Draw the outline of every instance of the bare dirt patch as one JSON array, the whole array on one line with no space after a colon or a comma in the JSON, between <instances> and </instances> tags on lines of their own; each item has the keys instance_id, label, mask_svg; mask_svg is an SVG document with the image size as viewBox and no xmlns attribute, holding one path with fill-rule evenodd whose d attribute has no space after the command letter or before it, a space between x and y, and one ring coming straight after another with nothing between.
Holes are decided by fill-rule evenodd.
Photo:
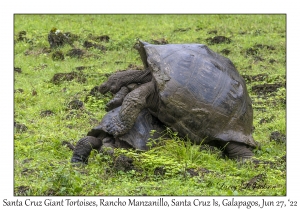
<instances>
[{"instance_id":1,"label":"bare dirt patch","mask_svg":"<svg viewBox=\"0 0 300 210\"><path fill-rule=\"evenodd\" d=\"M189 28L179 28L174 30L173 32L185 32L191 30L190 26Z\"/></svg>"},{"instance_id":2,"label":"bare dirt patch","mask_svg":"<svg viewBox=\"0 0 300 210\"><path fill-rule=\"evenodd\" d=\"M286 141L286 135L279 132L279 131L275 131L271 133L270 136L270 141L274 141L278 143L285 143Z\"/></svg>"},{"instance_id":3,"label":"bare dirt patch","mask_svg":"<svg viewBox=\"0 0 300 210\"><path fill-rule=\"evenodd\" d=\"M23 170L21 172L22 175L30 175L34 173L35 171L32 169L27 168L23 168Z\"/></svg>"},{"instance_id":4,"label":"bare dirt patch","mask_svg":"<svg viewBox=\"0 0 300 210\"><path fill-rule=\"evenodd\" d=\"M199 172L197 170L193 169L187 169L186 172L192 177L199 176Z\"/></svg>"},{"instance_id":5,"label":"bare dirt patch","mask_svg":"<svg viewBox=\"0 0 300 210\"><path fill-rule=\"evenodd\" d=\"M270 45L259 44L255 44L257 45L254 45L254 48L264 49L271 50L275 50L275 47Z\"/></svg>"},{"instance_id":6,"label":"bare dirt patch","mask_svg":"<svg viewBox=\"0 0 300 210\"><path fill-rule=\"evenodd\" d=\"M14 195L17 196L25 196L27 195L29 190L31 189L29 188L31 187L27 186L21 185L23 186L19 186L14 189Z\"/></svg>"},{"instance_id":7,"label":"bare dirt patch","mask_svg":"<svg viewBox=\"0 0 300 210\"><path fill-rule=\"evenodd\" d=\"M14 72L21 73L22 73L22 71L20 67L14 67Z\"/></svg>"},{"instance_id":8,"label":"bare dirt patch","mask_svg":"<svg viewBox=\"0 0 300 210\"><path fill-rule=\"evenodd\" d=\"M48 40L50 47L50 48L54 48L61 47L67 44L73 46L73 42L79 38L80 37L76 35L71 33L71 32L62 33L61 31L54 27L50 30L50 31L48 35Z\"/></svg>"},{"instance_id":9,"label":"bare dirt patch","mask_svg":"<svg viewBox=\"0 0 300 210\"><path fill-rule=\"evenodd\" d=\"M127 171L132 170L134 169L133 160L130 158L124 155L121 155L119 156L115 159L113 168L118 171L122 171L126 172Z\"/></svg>"},{"instance_id":10,"label":"bare dirt patch","mask_svg":"<svg viewBox=\"0 0 300 210\"><path fill-rule=\"evenodd\" d=\"M41 111L40 114L41 117L46 117L54 115L54 112L50 110L43 110L45 111Z\"/></svg>"},{"instance_id":11,"label":"bare dirt patch","mask_svg":"<svg viewBox=\"0 0 300 210\"><path fill-rule=\"evenodd\" d=\"M56 61L63 60L64 60L64 55L62 51L55 51L52 55L52 60Z\"/></svg>"},{"instance_id":12,"label":"bare dirt patch","mask_svg":"<svg viewBox=\"0 0 300 210\"><path fill-rule=\"evenodd\" d=\"M94 41L99 42L109 42L110 38L108 35L105 35L95 36L91 34L89 34L88 38Z\"/></svg>"},{"instance_id":13,"label":"bare dirt patch","mask_svg":"<svg viewBox=\"0 0 300 210\"><path fill-rule=\"evenodd\" d=\"M87 41L85 41L83 45L83 47L87 48L87 49L91 48L98 49L102 51L106 51L106 47L102 45L94 43Z\"/></svg>"},{"instance_id":14,"label":"bare dirt patch","mask_svg":"<svg viewBox=\"0 0 300 210\"><path fill-rule=\"evenodd\" d=\"M247 56L255 56L260 57L258 56L261 50L271 50L271 51L275 50L275 47L274 46L259 44L255 44L254 46L247 49L241 52L246 54L244 55Z\"/></svg>"},{"instance_id":15,"label":"bare dirt patch","mask_svg":"<svg viewBox=\"0 0 300 210\"><path fill-rule=\"evenodd\" d=\"M154 171L154 175L160 176L164 176L166 172L166 170L164 166L159 166L161 167L156 167Z\"/></svg>"},{"instance_id":16,"label":"bare dirt patch","mask_svg":"<svg viewBox=\"0 0 300 210\"><path fill-rule=\"evenodd\" d=\"M227 49L223 49L222 51L221 49L221 53L224 55L229 55L229 54L231 51Z\"/></svg>"},{"instance_id":17,"label":"bare dirt patch","mask_svg":"<svg viewBox=\"0 0 300 210\"><path fill-rule=\"evenodd\" d=\"M271 116L271 117L264 118L259 121L259 124L263 124L272 122L275 118L275 116Z\"/></svg>"},{"instance_id":18,"label":"bare dirt patch","mask_svg":"<svg viewBox=\"0 0 300 210\"><path fill-rule=\"evenodd\" d=\"M82 109L84 107L84 103L81 101L77 99L73 100L68 103L68 109Z\"/></svg>"},{"instance_id":19,"label":"bare dirt patch","mask_svg":"<svg viewBox=\"0 0 300 210\"><path fill-rule=\"evenodd\" d=\"M26 34L26 31L20 31L19 33L18 31L17 38L16 40L19 41L27 41L28 40L26 36L27 32Z\"/></svg>"},{"instance_id":20,"label":"bare dirt patch","mask_svg":"<svg viewBox=\"0 0 300 210\"><path fill-rule=\"evenodd\" d=\"M75 67L75 70L80 71L86 70L87 69L91 69L95 67L96 66L77 66L79 67Z\"/></svg>"},{"instance_id":21,"label":"bare dirt patch","mask_svg":"<svg viewBox=\"0 0 300 210\"><path fill-rule=\"evenodd\" d=\"M216 30L210 30L212 31L208 31L207 34L217 34L219 32Z\"/></svg>"},{"instance_id":22,"label":"bare dirt patch","mask_svg":"<svg viewBox=\"0 0 300 210\"><path fill-rule=\"evenodd\" d=\"M21 133L22 132L26 132L27 130L28 129L26 125L16 122L14 122L14 127L16 131L16 132Z\"/></svg>"},{"instance_id":23,"label":"bare dirt patch","mask_svg":"<svg viewBox=\"0 0 300 210\"><path fill-rule=\"evenodd\" d=\"M14 93L23 93L24 91L24 90L20 88L15 90L14 89Z\"/></svg>"},{"instance_id":24,"label":"bare dirt patch","mask_svg":"<svg viewBox=\"0 0 300 210\"><path fill-rule=\"evenodd\" d=\"M158 39L152 39L153 44L160 45L168 44L168 41L164 38L160 38Z\"/></svg>"},{"instance_id":25,"label":"bare dirt patch","mask_svg":"<svg viewBox=\"0 0 300 210\"><path fill-rule=\"evenodd\" d=\"M67 73L58 73L54 75L50 81L55 84L59 84L64 81L72 81L74 80L80 83L82 83L86 82L86 78L85 77L82 73L78 72L71 72Z\"/></svg>"},{"instance_id":26,"label":"bare dirt patch","mask_svg":"<svg viewBox=\"0 0 300 210\"><path fill-rule=\"evenodd\" d=\"M279 88L284 87L287 85L284 83L268 84L264 83L266 84L260 84L252 86L252 88L251 88L253 92L259 95L265 95L267 94L276 92Z\"/></svg>"},{"instance_id":27,"label":"bare dirt patch","mask_svg":"<svg viewBox=\"0 0 300 210\"><path fill-rule=\"evenodd\" d=\"M268 79L268 74L264 73L260 74L254 75L242 75L242 76L245 80L245 81L250 83L253 82L260 81L264 81Z\"/></svg>"},{"instance_id":28,"label":"bare dirt patch","mask_svg":"<svg viewBox=\"0 0 300 210\"><path fill-rule=\"evenodd\" d=\"M207 42L212 45L216 44L220 44L223 43L227 44L231 43L232 40L230 38L223 36L214 36L216 37L211 37L206 39Z\"/></svg>"},{"instance_id":29,"label":"bare dirt patch","mask_svg":"<svg viewBox=\"0 0 300 210\"><path fill-rule=\"evenodd\" d=\"M22 164L25 164L30 162L35 159L31 158L27 158L29 159L24 159L22 162Z\"/></svg>"},{"instance_id":30,"label":"bare dirt patch","mask_svg":"<svg viewBox=\"0 0 300 210\"><path fill-rule=\"evenodd\" d=\"M192 177L201 175L203 178L206 174L211 173L213 172L205 168L198 168L194 169L192 168L188 168L190 169L186 169L186 173L188 174Z\"/></svg>"},{"instance_id":31,"label":"bare dirt patch","mask_svg":"<svg viewBox=\"0 0 300 210\"><path fill-rule=\"evenodd\" d=\"M85 51L77 48L72 48L74 49L69 50L67 54L65 55L75 58L82 58L86 53Z\"/></svg>"}]
</instances>

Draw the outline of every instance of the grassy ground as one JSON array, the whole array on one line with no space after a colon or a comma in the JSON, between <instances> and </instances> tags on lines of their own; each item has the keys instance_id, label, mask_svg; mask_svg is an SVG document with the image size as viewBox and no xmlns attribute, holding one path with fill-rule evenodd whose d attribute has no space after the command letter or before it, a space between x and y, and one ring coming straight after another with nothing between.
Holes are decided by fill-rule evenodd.
<instances>
[{"instance_id":1,"label":"grassy ground","mask_svg":"<svg viewBox=\"0 0 300 210\"><path fill-rule=\"evenodd\" d=\"M15 69L14 82L14 117L15 122L14 145L14 195L20 195L286 195L286 147L285 143L286 123L286 15L15 15L14 30L15 34L14 65ZM116 150L117 154L125 154L133 158L136 169L125 172L113 170L114 159L92 152L88 166L81 168L74 168L69 164L72 152L67 145L74 144L102 119L105 113L105 103L110 100L111 95L101 96L89 96L90 90L107 79L107 75L117 70L126 69L130 66L142 66L138 53L132 48L138 38L152 43L166 41L170 43L205 43L213 50L230 58L246 81L248 90L253 101L254 115L254 139L262 144L261 149L255 149L255 157L270 164L250 164L241 165L234 161L220 158L218 151L185 143L173 134L171 139L167 140L165 146L142 153L138 153L133 150ZM53 26L64 32L71 32L74 46L68 45L51 51L46 37ZM81 109L74 109L68 104L76 99L85 103ZM70 53L73 48L81 49L82 55L75 57ZM62 75L54 77L57 73L69 73L68 81ZM105 34L111 39L107 42L98 38ZM58 59L60 54L64 54L64 60ZM86 48L88 44L94 44L93 48Z\"/></svg>"}]
</instances>

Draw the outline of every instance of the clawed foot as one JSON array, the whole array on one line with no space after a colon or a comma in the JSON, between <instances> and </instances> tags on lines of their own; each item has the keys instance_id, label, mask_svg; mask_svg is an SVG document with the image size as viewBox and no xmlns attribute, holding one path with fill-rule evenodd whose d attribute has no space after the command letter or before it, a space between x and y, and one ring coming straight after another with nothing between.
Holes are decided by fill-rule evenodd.
<instances>
[{"instance_id":1,"label":"clawed foot","mask_svg":"<svg viewBox=\"0 0 300 210\"><path fill-rule=\"evenodd\" d=\"M121 121L118 115L114 117L109 125L106 126L106 129L109 134L114 136L115 137L121 136L121 135L125 134L127 130L126 127Z\"/></svg>"},{"instance_id":2,"label":"clawed foot","mask_svg":"<svg viewBox=\"0 0 300 210\"><path fill-rule=\"evenodd\" d=\"M129 89L126 87L122 87L115 95L113 99L109 101L106 105L106 111L109 111L119 106L121 106L123 101L125 97L129 92Z\"/></svg>"},{"instance_id":3,"label":"clawed foot","mask_svg":"<svg viewBox=\"0 0 300 210\"><path fill-rule=\"evenodd\" d=\"M88 162L88 158L93 148L94 149L98 149L101 147L102 143L103 142L99 139L92 136L86 136L84 137L78 141L73 152L73 155L71 159L71 163L80 163L87 164Z\"/></svg>"},{"instance_id":4,"label":"clawed foot","mask_svg":"<svg viewBox=\"0 0 300 210\"><path fill-rule=\"evenodd\" d=\"M72 159L71 157L71 162L73 166L79 166L88 164L88 158L86 157L81 157L77 155L73 155Z\"/></svg>"}]
</instances>

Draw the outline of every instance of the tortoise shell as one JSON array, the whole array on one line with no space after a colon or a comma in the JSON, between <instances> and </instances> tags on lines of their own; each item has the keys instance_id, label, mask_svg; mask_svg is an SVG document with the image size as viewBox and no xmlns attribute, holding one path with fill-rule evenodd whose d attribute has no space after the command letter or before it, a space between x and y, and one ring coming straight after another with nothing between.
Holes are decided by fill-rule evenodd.
<instances>
[{"instance_id":1,"label":"tortoise shell","mask_svg":"<svg viewBox=\"0 0 300 210\"><path fill-rule=\"evenodd\" d=\"M212 51L206 46L202 44L178 44L154 45L140 41L141 49L139 51L145 67L150 67L155 82L159 97L158 109L151 112L162 122L180 134L187 137L192 141L196 143L208 143L215 140L240 142L253 147L257 146L251 134L253 119L253 113L251 100L248 94L244 79L240 75L230 60Z\"/></svg>"}]
</instances>

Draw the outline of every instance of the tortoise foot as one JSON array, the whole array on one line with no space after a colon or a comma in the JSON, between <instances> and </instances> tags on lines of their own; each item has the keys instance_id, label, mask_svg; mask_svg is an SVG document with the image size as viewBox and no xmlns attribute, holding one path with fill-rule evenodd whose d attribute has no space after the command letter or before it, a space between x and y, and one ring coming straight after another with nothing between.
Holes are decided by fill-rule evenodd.
<instances>
[{"instance_id":1,"label":"tortoise foot","mask_svg":"<svg viewBox=\"0 0 300 210\"><path fill-rule=\"evenodd\" d=\"M251 160L254 154L253 155L252 149L248 146L242 143L232 142L230 142L226 145L225 149L225 153L230 159L234 159L238 161L243 163L244 162L248 162L246 161Z\"/></svg>"},{"instance_id":2,"label":"tortoise foot","mask_svg":"<svg viewBox=\"0 0 300 210\"><path fill-rule=\"evenodd\" d=\"M119 117L120 116L117 116L112 119L111 123L106 126L106 129L109 134L114 136L115 137L121 136L122 135L126 133L128 129L127 130L127 126L122 122L121 121Z\"/></svg>"},{"instance_id":3,"label":"tortoise foot","mask_svg":"<svg viewBox=\"0 0 300 210\"><path fill-rule=\"evenodd\" d=\"M71 163L82 163L87 164L89 156L93 148L94 149L98 149L100 148L102 144L101 140L98 139L92 136L88 136L84 137L78 141L73 152L73 155L71 159Z\"/></svg>"},{"instance_id":4,"label":"tortoise foot","mask_svg":"<svg viewBox=\"0 0 300 210\"><path fill-rule=\"evenodd\" d=\"M106 105L106 111L109 111L122 105L122 103L125 97L129 92L129 89L126 87L122 87L115 95L113 99L109 101Z\"/></svg>"},{"instance_id":5,"label":"tortoise foot","mask_svg":"<svg viewBox=\"0 0 300 210\"><path fill-rule=\"evenodd\" d=\"M75 165L88 164L88 158L78 156L74 155L73 156L71 159L72 166L74 164Z\"/></svg>"}]
</instances>

